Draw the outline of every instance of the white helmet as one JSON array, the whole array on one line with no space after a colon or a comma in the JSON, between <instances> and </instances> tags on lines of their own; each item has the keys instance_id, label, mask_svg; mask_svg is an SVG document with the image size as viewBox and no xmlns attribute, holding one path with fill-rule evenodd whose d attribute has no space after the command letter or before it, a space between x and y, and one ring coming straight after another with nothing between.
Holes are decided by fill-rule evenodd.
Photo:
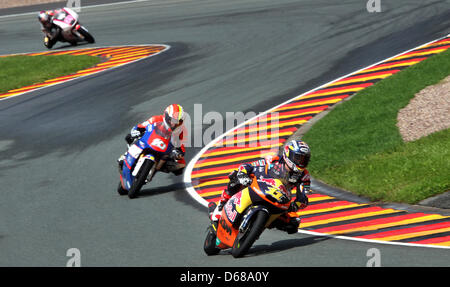
<instances>
[{"instance_id":1,"label":"white helmet","mask_svg":"<svg viewBox=\"0 0 450 287\"><path fill-rule=\"evenodd\" d=\"M44 12L46 11L42 11L40 12L39 12L38 16L38 20L39 20L41 24L45 26L49 24L50 17L49 17L48 13Z\"/></svg>"}]
</instances>

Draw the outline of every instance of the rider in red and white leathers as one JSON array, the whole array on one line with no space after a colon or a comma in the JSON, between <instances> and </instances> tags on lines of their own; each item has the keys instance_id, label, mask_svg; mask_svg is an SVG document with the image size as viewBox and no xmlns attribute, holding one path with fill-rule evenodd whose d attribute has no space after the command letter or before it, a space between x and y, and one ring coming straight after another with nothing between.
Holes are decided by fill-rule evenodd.
<instances>
[{"instance_id":1,"label":"rider in red and white leathers","mask_svg":"<svg viewBox=\"0 0 450 287\"><path fill-rule=\"evenodd\" d=\"M186 162L184 158L185 152L185 143L188 135L187 130L183 123L186 117L186 114L181 105L173 104L166 108L163 115L156 115L141 123L133 127L130 132L125 138L126 142L130 145L134 140L142 136L145 132L147 126L158 122L163 122L165 127L171 132L171 142L174 147L172 154L173 161L167 161L162 169L168 172L172 172L176 175L181 175L186 165ZM119 168L123 164L124 155L119 158Z\"/></svg>"},{"instance_id":2,"label":"rider in red and white leathers","mask_svg":"<svg viewBox=\"0 0 450 287\"><path fill-rule=\"evenodd\" d=\"M306 194L310 191L310 175L306 167L309 161L311 153L309 147L305 142L301 141L291 140L284 148L281 156L270 156L255 162L248 164L243 164L228 176L230 180L226 188L223 192L216 208L210 214L211 220L215 221L220 219L221 211L228 200L235 194L251 184L253 177L270 177L280 179L288 190L296 189L296 198L292 203L289 211L294 212L300 209L305 209L308 205L308 198ZM275 227L278 229L283 230L290 234L298 231L300 220L298 216L292 216L292 213L286 213L278 218L270 227ZM211 207L215 206L212 203Z\"/></svg>"}]
</instances>

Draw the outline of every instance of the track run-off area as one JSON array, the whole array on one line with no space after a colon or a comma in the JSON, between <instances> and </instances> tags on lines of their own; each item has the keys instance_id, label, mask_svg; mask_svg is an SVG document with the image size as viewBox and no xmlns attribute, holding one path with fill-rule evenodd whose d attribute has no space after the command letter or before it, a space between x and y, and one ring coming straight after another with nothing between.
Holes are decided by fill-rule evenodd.
<instances>
[{"instance_id":1,"label":"track run-off area","mask_svg":"<svg viewBox=\"0 0 450 287\"><path fill-rule=\"evenodd\" d=\"M0 101L0 180L2 187L0 234L0 266L66 266L69 259L67 252L75 247L81 253L81 266L184 266L188 267L309 266L367 266L369 249L376 248L380 251L381 266L449 266L446 233L447 216L428 212L417 212L353 201L313 191L310 206L303 211L301 231L293 235L273 230L265 231L245 258L235 260L227 252L211 257L204 255L203 246L208 219L205 203L216 199L223 186L224 170L260 157L269 150L263 148L245 151L225 150L206 142L200 147L187 147L186 158L192 169L187 178L158 173L152 182L144 187L139 198L130 200L117 194L116 187L119 180L116 160L126 149L124 137L135 124L160 113L168 104L179 103L191 115L200 103L204 112L265 112L279 108L279 138L283 140L324 110L364 88L446 48L450 25L448 5L439 1L428 3L419 0L383 2L382 13L367 13L365 1L352 0L336 3L324 0L229 0L195 0L133 1L101 5L108 0L97 0L95 7L81 7L80 20L95 37L97 44L73 47L59 43L51 50L38 54L92 53L105 60L92 70L5 93ZM35 14L15 9L13 15L0 14L0 55L32 54L43 50L42 37ZM192 124L192 134L201 134L207 123ZM362 224L369 224L371 230L360 230ZM396 225L386 229L393 221Z\"/></svg>"}]
</instances>

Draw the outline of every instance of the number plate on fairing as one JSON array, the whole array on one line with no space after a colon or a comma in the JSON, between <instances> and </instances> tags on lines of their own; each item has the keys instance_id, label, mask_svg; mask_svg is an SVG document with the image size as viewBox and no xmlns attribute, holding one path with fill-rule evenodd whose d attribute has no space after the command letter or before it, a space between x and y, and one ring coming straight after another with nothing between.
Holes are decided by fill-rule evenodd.
<instances>
[{"instance_id":1,"label":"number plate on fairing","mask_svg":"<svg viewBox=\"0 0 450 287\"><path fill-rule=\"evenodd\" d=\"M129 148L128 153L128 154L132 156L134 158L138 158L139 154L140 155L142 151L143 150L136 145L133 145Z\"/></svg>"}]
</instances>

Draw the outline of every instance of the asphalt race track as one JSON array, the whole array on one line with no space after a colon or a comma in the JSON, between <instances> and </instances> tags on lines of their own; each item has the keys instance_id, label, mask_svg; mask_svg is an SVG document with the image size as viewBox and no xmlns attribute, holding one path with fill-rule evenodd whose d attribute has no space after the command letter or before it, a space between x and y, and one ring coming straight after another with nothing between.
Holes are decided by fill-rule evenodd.
<instances>
[{"instance_id":1,"label":"asphalt race track","mask_svg":"<svg viewBox=\"0 0 450 287\"><path fill-rule=\"evenodd\" d=\"M210 257L204 254L202 246L208 221L205 208L193 200L185 190L182 178L159 173L150 185L144 187L142 196L133 200L119 196L115 190L118 182L116 159L125 149L124 136L134 124L162 111L164 107L174 102L182 104L192 117L195 104L202 104L203 115L211 111L221 112L250 111L260 112L329 81L419 45L446 35L450 32L450 11L448 1L382 1L382 13L367 13L365 0L346 1L240 0L221 1L159 0L83 8L79 16L98 42L93 45L81 45L77 48L143 44L163 44L172 46L168 51L132 64L20 96L0 101L0 178L2 193L0 212L0 266L65 266L68 259L66 253L69 248L79 248L82 266L365 266L368 260L367 251L372 247L380 250L381 266L450 266L448 249L374 244L298 234L290 235L276 231L265 231L247 257L237 260L226 254ZM43 51L42 37L34 13L15 16L0 16L0 54ZM188 148L187 160L191 159L201 148ZM195 125L192 132L202 130L202 125ZM59 42L55 48L69 49Z\"/></svg>"}]
</instances>

